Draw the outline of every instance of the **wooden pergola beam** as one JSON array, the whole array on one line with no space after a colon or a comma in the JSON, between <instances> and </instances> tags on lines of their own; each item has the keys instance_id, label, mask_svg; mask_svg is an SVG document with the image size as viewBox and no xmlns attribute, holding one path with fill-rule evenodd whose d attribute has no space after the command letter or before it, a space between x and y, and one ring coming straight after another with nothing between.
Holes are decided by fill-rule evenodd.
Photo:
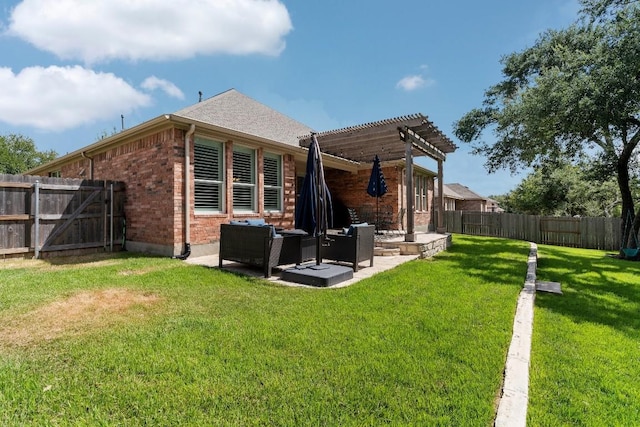
<instances>
[{"instance_id":1,"label":"wooden pergola beam","mask_svg":"<svg viewBox=\"0 0 640 427\"><path fill-rule=\"evenodd\" d=\"M410 136L415 142L412 146L412 156L428 155L436 160L445 154L455 151L456 147L451 140L443 134L422 114L410 115L326 132L317 133L317 137L321 151L359 162L370 162L377 153L381 161L389 161L403 159L406 153L405 146L397 138L399 127L410 130ZM310 140L310 136L305 136L300 139L301 146L308 147Z\"/></svg>"},{"instance_id":2,"label":"wooden pergola beam","mask_svg":"<svg viewBox=\"0 0 640 427\"><path fill-rule=\"evenodd\" d=\"M407 232L405 236L405 241L415 241L414 226L414 205L413 156L427 156L438 162L438 178L440 187L443 181L443 164L447 153L455 152L456 145L422 114L409 115L320 133L316 135L322 152L348 159L357 162L369 164L377 154L381 161L391 161L405 159L406 169L406 186ZM442 221L444 210L444 200L441 189L437 204L438 216L437 230L443 230ZM300 146L309 147L311 136L300 137Z\"/></svg>"},{"instance_id":3,"label":"wooden pergola beam","mask_svg":"<svg viewBox=\"0 0 640 427\"><path fill-rule=\"evenodd\" d=\"M435 160L446 160L446 154L440 150L433 145L426 141L418 135L411 129L407 126L404 126L404 128L398 127L399 134L401 140L407 142L411 142L412 146L416 148L422 152Z\"/></svg>"}]
</instances>

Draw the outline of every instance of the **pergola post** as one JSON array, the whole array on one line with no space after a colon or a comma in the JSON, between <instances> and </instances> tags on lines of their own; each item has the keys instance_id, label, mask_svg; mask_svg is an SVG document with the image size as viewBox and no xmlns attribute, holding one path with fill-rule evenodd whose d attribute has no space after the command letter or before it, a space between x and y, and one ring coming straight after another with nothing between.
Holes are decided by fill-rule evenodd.
<instances>
[{"instance_id":1,"label":"pergola post","mask_svg":"<svg viewBox=\"0 0 640 427\"><path fill-rule=\"evenodd\" d=\"M414 196L415 192L413 184L413 168L412 151L413 143L408 137L405 142L405 150L406 192L406 200L407 210L406 214L407 222L407 228L405 236L405 242L415 242L414 225Z\"/></svg>"},{"instance_id":2,"label":"pergola post","mask_svg":"<svg viewBox=\"0 0 640 427\"><path fill-rule=\"evenodd\" d=\"M436 232L440 234L444 234L446 232L446 228L444 226L444 212L445 210L444 205L443 182L443 160L438 158L438 169L437 173L438 185L437 216Z\"/></svg>"}]
</instances>

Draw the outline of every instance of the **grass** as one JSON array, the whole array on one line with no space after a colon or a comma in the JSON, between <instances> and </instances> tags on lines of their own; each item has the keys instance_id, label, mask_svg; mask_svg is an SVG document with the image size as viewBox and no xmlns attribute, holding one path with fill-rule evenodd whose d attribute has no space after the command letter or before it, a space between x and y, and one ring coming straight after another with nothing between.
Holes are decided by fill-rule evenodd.
<instances>
[{"instance_id":1,"label":"grass","mask_svg":"<svg viewBox=\"0 0 640 427\"><path fill-rule=\"evenodd\" d=\"M640 263L616 259L601 251L561 248L541 245L539 249L538 280L561 281L563 296L538 294L536 300L530 382L528 424L534 426L640 426L640 320Z\"/></svg>"},{"instance_id":2,"label":"grass","mask_svg":"<svg viewBox=\"0 0 640 427\"><path fill-rule=\"evenodd\" d=\"M281 287L266 282L172 260L123 254L112 259L78 260L68 264L30 262L0 264L0 425L344 425L492 425L510 338L516 302L526 271L527 243L456 235L452 249L431 260L417 260L345 288L330 290Z\"/></svg>"}]
</instances>

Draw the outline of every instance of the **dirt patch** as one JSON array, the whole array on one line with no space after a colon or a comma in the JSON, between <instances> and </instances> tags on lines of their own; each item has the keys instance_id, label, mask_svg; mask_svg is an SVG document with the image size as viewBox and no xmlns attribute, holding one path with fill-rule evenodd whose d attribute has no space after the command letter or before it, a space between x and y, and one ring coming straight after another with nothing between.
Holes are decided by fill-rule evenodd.
<instances>
[{"instance_id":1,"label":"dirt patch","mask_svg":"<svg viewBox=\"0 0 640 427\"><path fill-rule=\"evenodd\" d=\"M107 289L81 292L64 299L52 302L27 313L13 318L6 322L0 329L0 345L23 347L69 335L78 335L109 326L121 321L143 316L149 311L143 309L153 305L161 300L157 295L126 289Z\"/></svg>"},{"instance_id":2,"label":"dirt patch","mask_svg":"<svg viewBox=\"0 0 640 427\"><path fill-rule=\"evenodd\" d=\"M65 262L58 260L53 261L49 260L21 259L10 259L0 260L0 270L7 269L12 269L23 268L32 271L36 270L45 272L72 269L77 269L80 265L85 268L111 266L122 262L116 259L108 259L86 256L84 257L76 257Z\"/></svg>"}]
</instances>

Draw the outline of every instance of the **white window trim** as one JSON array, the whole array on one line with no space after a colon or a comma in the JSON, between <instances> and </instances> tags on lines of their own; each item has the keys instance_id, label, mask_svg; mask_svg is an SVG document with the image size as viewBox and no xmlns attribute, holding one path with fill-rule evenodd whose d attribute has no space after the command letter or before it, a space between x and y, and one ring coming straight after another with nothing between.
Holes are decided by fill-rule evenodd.
<instances>
[{"instance_id":1,"label":"white window trim","mask_svg":"<svg viewBox=\"0 0 640 427\"><path fill-rule=\"evenodd\" d=\"M269 152L263 152L263 174L265 169L264 166L265 159L268 158L276 159L278 162L278 176L280 185L276 186L267 185L266 182L266 176L265 176L263 188L263 195L266 194L267 189L274 189L278 190L279 199L278 201L279 209L270 209L264 206L264 212L274 213L283 212L284 208L284 162L283 155ZM265 199L264 195L262 199Z\"/></svg>"},{"instance_id":2,"label":"white window trim","mask_svg":"<svg viewBox=\"0 0 640 427\"><path fill-rule=\"evenodd\" d=\"M193 173L194 188L196 182L202 182L213 183L219 186L220 196L220 205L218 209L210 208L195 208L195 199L196 198L195 191L193 196L194 200L194 215L204 215L219 214L224 212L226 204L225 167L225 144L219 141L197 136L194 139L194 175ZM220 165L220 181L196 179L195 174L195 145L203 145L218 146L220 153L220 157L219 161Z\"/></svg>"},{"instance_id":3,"label":"white window trim","mask_svg":"<svg viewBox=\"0 0 640 427\"><path fill-rule=\"evenodd\" d=\"M258 211L257 206L258 190L257 167L257 154L258 150L242 146L238 146L234 145L233 150L232 157L236 152L241 153L250 154L252 166L251 175L251 183L238 183L234 181L232 184L232 196L234 201L233 208L234 213L254 213ZM235 188L248 188L252 189L251 208L237 208L235 201ZM235 171L235 165L233 167Z\"/></svg>"}]
</instances>

